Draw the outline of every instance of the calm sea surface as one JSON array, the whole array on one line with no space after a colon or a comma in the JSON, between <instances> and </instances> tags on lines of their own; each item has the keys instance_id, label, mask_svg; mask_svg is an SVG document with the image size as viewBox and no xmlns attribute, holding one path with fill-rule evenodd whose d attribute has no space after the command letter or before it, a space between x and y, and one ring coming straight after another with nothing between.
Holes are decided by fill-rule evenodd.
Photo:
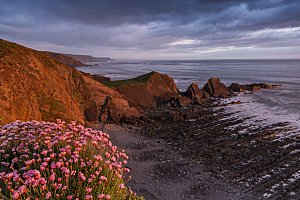
<instances>
[{"instance_id":1,"label":"calm sea surface","mask_svg":"<svg viewBox=\"0 0 300 200\"><path fill-rule=\"evenodd\" d=\"M246 83L261 82L283 84L277 89L259 91L252 95L241 95L237 97L247 103L241 106L237 106L232 109L238 109L248 115L256 116L267 121L277 122L282 121L286 121L300 128L300 60L212 60L190 61L119 61L118 60L102 63L96 63L98 66L80 67L78 69L85 72L104 75L109 77L113 80L132 78L152 71L156 71L170 75L174 78L180 90L183 91L193 82L198 83L201 88L211 76L218 76L228 86L233 82L244 84Z\"/></svg>"}]
</instances>

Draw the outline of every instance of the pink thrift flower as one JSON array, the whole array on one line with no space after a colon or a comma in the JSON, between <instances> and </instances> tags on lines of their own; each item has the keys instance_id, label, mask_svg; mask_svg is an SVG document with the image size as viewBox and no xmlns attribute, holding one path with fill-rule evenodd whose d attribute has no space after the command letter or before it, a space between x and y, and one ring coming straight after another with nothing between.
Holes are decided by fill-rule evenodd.
<instances>
[{"instance_id":1,"label":"pink thrift flower","mask_svg":"<svg viewBox=\"0 0 300 200\"><path fill-rule=\"evenodd\" d=\"M55 179L55 175L53 173L49 178L50 181L54 181Z\"/></svg>"},{"instance_id":2,"label":"pink thrift flower","mask_svg":"<svg viewBox=\"0 0 300 200\"><path fill-rule=\"evenodd\" d=\"M92 188L86 188L86 192L89 193L91 193L92 192Z\"/></svg>"},{"instance_id":3,"label":"pink thrift flower","mask_svg":"<svg viewBox=\"0 0 300 200\"><path fill-rule=\"evenodd\" d=\"M51 196L51 192L48 192L46 195L46 199L49 199Z\"/></svg>"},{"instance_id":4,"label":"pink thrift flower","mask_svg":"<svg viewBox=\"0 0 300 200\"><path fill-rule=\"evenodd\" d=\"M67 200L70 200L74 197L72 195L68 195L67 198Z\"/></svg>"},{"instance_id":5,"label":"pink thrift flower","mask_svg":"<svg viewBox=\"0 0 300 200\"><path fill-rule=\"evenodd\" d=\"M79 172L79 176L82 181L85 181L86 179L86 178L83 173Z\"/></svg>"}]
</instances>

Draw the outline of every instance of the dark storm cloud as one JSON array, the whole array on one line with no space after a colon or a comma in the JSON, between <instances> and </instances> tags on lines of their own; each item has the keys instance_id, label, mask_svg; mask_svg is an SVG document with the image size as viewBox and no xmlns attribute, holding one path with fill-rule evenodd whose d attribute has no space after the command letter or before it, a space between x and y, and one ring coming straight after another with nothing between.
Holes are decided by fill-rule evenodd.
<instances>
[{"instance_id":1,"label":"dark storm cloud","mask_svg":"<svg viewBox=\"0 0 300 200\"><path fill-rule=\"evenodd\" d=\"M209 50L215 48L229 47L240 48L257 46L264 47L276 47L299 46L300 42L300 4L298 0L251 0L247 1L233 0L228 1L220 0L209 1L193 0L149 0L145 1L139 0L60 0L55 1L45 0L18 0L14 1L8 0L0 0L0 37L16 40L34 42L44 42L65 47L107 47L118 50L126 50L131 49L136 50L149 51L157 49L170 52L183 49L195 52Z\"/></svg>"}]
</instances>

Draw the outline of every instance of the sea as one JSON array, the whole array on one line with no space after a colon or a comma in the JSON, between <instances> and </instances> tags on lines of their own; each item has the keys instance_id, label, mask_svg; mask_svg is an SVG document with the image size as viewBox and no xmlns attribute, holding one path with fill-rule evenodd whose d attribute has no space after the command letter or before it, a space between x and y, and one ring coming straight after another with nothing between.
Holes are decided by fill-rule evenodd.
<instances>
[{"instance_id":1,"label":"sea","mask_svg":"<svg viewBox=\"0 0 300 200\"><path fill-rule=\"evenodd\" d=\"M227 102L240 100L243 104L226 106L226 111L236 117L242 117L246 119L245 123L254 127L260 126L261 127L283 122L294 128L281 136L282 138L289 137L293 137L300 134L300 60L153 60L149 61L133 60L112 60L112 61L97 63L87 63L93 66L86 66L78 67L78 70L89 73L103 75L109 77L113 80L129 79L153 71L157 71L173 77L180 91L185 91L192 82L197 83L201 88L210 77L219 77L224 84L228 86L234 82L242 84L261 83L281 84L278 88L258 91L251 94L238 94L238 96L224 101Z\"/></svg>"}]
</instances>

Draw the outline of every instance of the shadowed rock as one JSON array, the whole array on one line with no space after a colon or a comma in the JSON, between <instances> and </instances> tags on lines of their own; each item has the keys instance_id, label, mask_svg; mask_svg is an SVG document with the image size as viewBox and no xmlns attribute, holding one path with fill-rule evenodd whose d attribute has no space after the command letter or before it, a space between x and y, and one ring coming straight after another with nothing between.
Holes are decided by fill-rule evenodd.
<instances>
[{"instance_id":1,"label":"shadowed rock","mask_svg":"<svg viewBox=\"0 0 300 200\"><path fill-rule=\"evenodd\" d=\"M98 117L99 121L102 122L106 123L107 122L111 122L118 123L126 121L129 119L137 118L141 116L143 116L135 109L133 109L125 105L118 99L115 99L110 96L107 96L103 104L100 109L100 111Z\"/></svg>"},{"instance_id":2,"label":"shadowed rock","mask_svg":"<svg viewBox=\"0 0 300 200\"><path fill-rule=\"evenodd\" d=\"M262 89L271 89L275 87L276 87L280 86L278 84L274 84L260 83L255 83L251 84L248 84L240 86L245 90L254 91L256 91Z\"/></svg>"},{"instance_id":3,"label":"shadowed rock","mask_svg":"<svg viewBox=\"0 0 300 200\"><path fill-rule=\"evenodd\" d=\"M233 83L228 87L231 91L236 92L244 92L244 90L242 86L243 85L241 85L237 83Z\"/></svg>"},{"instance_id":4,"label":"shadowed rock","mask_svg":"<svg viewBox=\"0 0 300 200\"><path fill-rule=\"evenodd\" d=\"M191 99L194 104L199 104L205 99L209 96L208 93L207 93L200 89L196 83L192 83L188 88L183 94L183 96L185 96Z\"/></svg>"},{"instance_id":5,"label":"shadowed rock","mask_svg":"<svg viewBox=\"0 0 300 200\"><path fill-rule=\"evenodd\" d=\"M203 91L207 93L213 97L226 98L228 98L233 96L233 93L222 83L221 83L219 78L217 77L211 77L204 86L203 89Z\"/></svg>"}]
</instances>

